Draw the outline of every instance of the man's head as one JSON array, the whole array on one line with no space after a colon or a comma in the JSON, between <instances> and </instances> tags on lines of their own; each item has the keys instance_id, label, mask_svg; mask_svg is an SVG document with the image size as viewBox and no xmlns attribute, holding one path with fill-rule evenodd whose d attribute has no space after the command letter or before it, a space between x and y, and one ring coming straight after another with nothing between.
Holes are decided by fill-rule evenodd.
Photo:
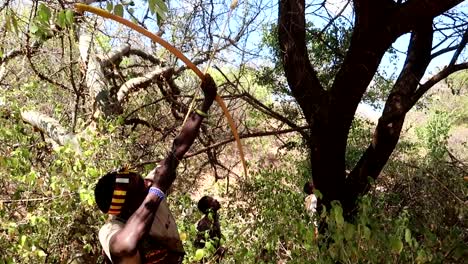
<instances>
[{"instance_id":1,"label":"man's head","mask_svg":"<svg viewBox=\"0 0 468 264\"><path fill-rule=\"evenodd\" d=\"M208 196L205 196L201 198L198 203L198 208L203 214L207 214L211 211L215 213L220 209L220 204L217 200L212 197Z\"/></svg>"},{"instance_id":2,"label":"man's head","mask_svg":"<svg viewBox=\"0 0 468 264\"><path fill-rule=\"evenodd\" d=\"M312 181L309 181L305 183L304 188L305 189L303 189L305 193L309 195L313 194L315 187L314 189L314 185Z\"/></svg>"},{"instance_id":3,"label":"man's head","mask_svg":"<svg viewBox=\"0 0 468 264\"><path fill-rule=\"evenodd\" d=\"M141 176L135 172L129 171L125 168L120 170L110 172L100 178L94 190L96 203L102 212L112 214L126 219L132 215L135 210L139 207L146 196L147 192L147 188Z\"/></svg>"}]
</instances>

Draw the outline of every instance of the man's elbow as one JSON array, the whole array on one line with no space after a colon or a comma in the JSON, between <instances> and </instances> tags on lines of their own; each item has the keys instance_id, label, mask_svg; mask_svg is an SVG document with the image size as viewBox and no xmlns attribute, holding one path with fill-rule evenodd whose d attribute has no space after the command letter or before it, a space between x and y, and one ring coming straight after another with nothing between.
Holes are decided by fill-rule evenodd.
<instances>
[{"instance_id":1,"label":"man's elbow","mask_svg":"<svg viewBox=\"0 0 468 264\"><path fill-rule=\"evenodd\" d=\"M127 257L136 255L138 251L137 244L127 238L125 239L118 238L117 236L114 236L115 239L112 241L110 250L112 255L119 258L123 257Z\"/></svg>"}]
</instances>

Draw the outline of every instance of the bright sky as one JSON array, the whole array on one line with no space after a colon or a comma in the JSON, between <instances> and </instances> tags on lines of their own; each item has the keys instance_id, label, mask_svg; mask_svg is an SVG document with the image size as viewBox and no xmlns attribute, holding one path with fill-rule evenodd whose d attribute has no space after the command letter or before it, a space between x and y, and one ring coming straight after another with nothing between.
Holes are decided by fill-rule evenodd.
<instances>
[{"instance_id":1,"label":"bright sky","mask_svg":"<svg viewBox=\"0 0 468 264\"><path fill-rule=\"evenodd\" d=\"M405 59L405 53L408 46L410 34L407 34L400 37L392 46L399 51L396 55L396 59L389 54L385 55L381 63L381 69L384 70L386 75L398 74L401 69ZM264 23L276 22L277 18L277 4L266 0L259 0L251 1L245 0L239 2L239 6L235 10L229 26L235 30L239 17L247 6L247 4L257 4L267 6L263 12L256 18ZM326 0L326 6L331 15L338 14L346 6L342 14L351 21L353 20L352 3L348 4L348 0ZM427 78L438 72L438 68L443 68L450 60L453 52L438 57L431 62L425 77ZM247 49L257 49L262 37L262 30L255 30L249 33L249 38L245 44ZM363 104L359 106L358 112L363 112L372 118L377 117L381 114L376 112L370 106ZM215 13L226 14L232 0L228 0L221 4L215 6ZM139 17L143 15L141 10L146 10L146 3L138 0L134 9L136 10L135 15ZM312 20L314 24L320 27L328 23L328 22L316 16L309 16L309 20ZM187 8L186 3L182 0L172 0L170 3L172 8ZM468 13L468 0L455 8L463 11ZM150 31L156 31L157 27L155 23L150 24ZM314 0L312 1L307 1L307 3L320 3L324 0ZM223 24L217 24L220 35ZM316 7L312 6L307 11L311 12ZM228 57L237 58L235 55ZM228 29L225 35L229 33ZM233 62L235 65L235 58ZM324 11L322 14L325 15Z\"/></svg>"}]
</instances>

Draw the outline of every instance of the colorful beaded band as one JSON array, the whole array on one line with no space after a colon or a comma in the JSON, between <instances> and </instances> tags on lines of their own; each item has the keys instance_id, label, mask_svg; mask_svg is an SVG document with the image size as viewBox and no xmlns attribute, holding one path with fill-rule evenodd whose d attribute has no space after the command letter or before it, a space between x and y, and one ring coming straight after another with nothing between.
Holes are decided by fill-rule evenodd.
<instances>
[{"instance_id":1,"label":"colorful beaded band","mask_svg":"<svg viewBox=\"0 0 468 264\"><path fill-rule=\"evenodd\" d=\"M164 192L162 192L159 188L155 187L150 187L149 192L150 193L154 194L154 195L158 196L161 201L165 199L165 195Z\"/></svg>"},{"instance_id":2,"label":"colorful beaded band","mask_svg":"<svg viewBox=\"0 0 468 264\"><path fill-rule=\"evenodd\" d=\"M116 174L115 185L111 203L111 205L108 211L108 214L115 215L119 215L123 206L124 205L127 191L127 187L130 181L129 177L130 171L125 168L121 171L120 171Z\"/></svg>"}]
</instances>

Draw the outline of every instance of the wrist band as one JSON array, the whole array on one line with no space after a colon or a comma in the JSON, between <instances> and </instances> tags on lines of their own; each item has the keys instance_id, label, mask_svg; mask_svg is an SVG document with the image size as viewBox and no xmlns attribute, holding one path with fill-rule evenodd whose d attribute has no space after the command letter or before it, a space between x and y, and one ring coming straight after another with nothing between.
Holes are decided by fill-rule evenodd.
<instances>
[{"instance_id":1,"label":"wrist band","mask_svg":"<svg viewBox=\"0 0 468 264\"><path fill-rule=\"evenodd\" d=\"M165 195L164 192L162 192L159 188L155 187L150 187L149 192L150 193L151 193L157 196L161 201L165 199Z\"/></svg>"},{"instance_id":2,"label":"wrist band","mask_svg":"<svg viewBox=\"0 0 468 264\"><path fill-rule=\"evenodd\" d=\"M201 110L197 109L195 109L195 113L203 117L207 118L208 116L209 115Z\"/></svg>"}]
</instances>

